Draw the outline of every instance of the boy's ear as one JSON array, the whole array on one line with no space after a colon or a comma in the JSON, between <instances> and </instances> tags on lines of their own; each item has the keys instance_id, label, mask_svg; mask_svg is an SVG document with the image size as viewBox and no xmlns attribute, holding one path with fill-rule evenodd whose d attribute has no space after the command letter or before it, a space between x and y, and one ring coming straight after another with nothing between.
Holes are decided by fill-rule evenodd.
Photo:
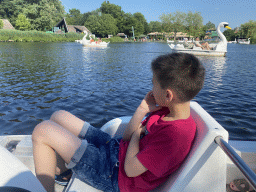
<instances>
[{"instance_id":1,"label":"boy's ear","mask_svg":"<svg viewBox=\"0 0 256 192\"><path fill-rule=\"evenodd\" d=\"M172 90L168 89L166 91L166 99L169 103L170 102L172 101L174 96Z\"/></svg>"}]
</instances>

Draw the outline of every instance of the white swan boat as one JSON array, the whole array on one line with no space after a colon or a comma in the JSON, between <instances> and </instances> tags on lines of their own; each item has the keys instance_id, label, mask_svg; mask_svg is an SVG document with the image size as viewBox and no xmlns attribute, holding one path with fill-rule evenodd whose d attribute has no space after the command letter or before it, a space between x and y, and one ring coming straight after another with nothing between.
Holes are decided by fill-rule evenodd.
<instances>
[{"instance_id":1,"label":"white swan boat","mask_svg":"<svg viewBox=\"0 0 256 192\"><path fill-rule=\"evenodd\" d=\"M247 42L246 39L239 39L238 42L240 44L248 44L246 45L250 44L250 38L248 38Z\"/></svg>"},{"instance_id":2,"label":"white swan boat","mask_svg":"<svg viewBox=\"0 0 256 192\"><path fill-rule=\"evenodd\" d=\"M222 192L226 191L226 183L230 183L234 179L242 178L243 176L239 170L229 159L217 143L217 139L221 137L233 147L237 153L246 163L252 170L256 171L256 141L246 141L228 140L228 132L218 123L196 102L191 102L191 113L197 125L197 130L195 139L191 150L181 167L173 174L169 178L165 183L152 191L163 192ZM27 190L33 192L45 192L43 187L34 175L34 168L31 135L7 135L0 137L0 191L5 187L18 191ZM131 117L121 117L112 120L105 124L101 129L109 134L113 137L122 135L124 129ZM56 188L57 192L63 191L66 192L82 192L86 191L93 192L101 192L82 182L73 174L68 186L64 188Z\"/></svg>"},{"instance_id":3,"label":"white swan boat","mask_svg":"<svg viewBox=\"0 0 256 192\"><path fill-rule=\"evenodd\" d=\"M237 41L235 37L235 41L230 41L234 44L237 44Z\"/></svg>"},{"instance_id":4,"label":"white swan boat","mask_svg":"<svg viewBox=\"0 0 256 192\"><path fill-rule=\"evenodd\" d=\"M228 23L227 22L223 22L218 25L217 30L218 36L220 37L220 41L217 45L215 44L209 44L209 46L213 49L211 50L205 50L200 47L193 46L193 47L194 48L190 49L185 48L183 44L169 44L169 47L173 50L178 52L189 53L200 56L226 56L227 48L227 42L226 38L220 30L221 27L231 29L228 25Z\"/></svg>"},{"instance_id":5,"label":"white swan boat","mask_svg":"<svg viewBox=\"0 0 256 192\"><path fill-rule=\"evenodd\" d=\"M167 40L167 43L174 43L174 40Z\"/></svg>"},{"instance_id":6,"label":"white swan boat","mask_svg":"<svg viewBox=\"0 0 256 192\"><path fill-rule=\"evenodd\" d=\"M80 43L87 47L95 47L106 48L108 46L109 42L108 43L101 41L103 42L95 41L97 42L93 41L93 40L89 34L89 36L90 40L87 40L86 38L88 34L87 30L85 33L85 35L82 40L78 41Z\"/></svg>"}]
</instances>

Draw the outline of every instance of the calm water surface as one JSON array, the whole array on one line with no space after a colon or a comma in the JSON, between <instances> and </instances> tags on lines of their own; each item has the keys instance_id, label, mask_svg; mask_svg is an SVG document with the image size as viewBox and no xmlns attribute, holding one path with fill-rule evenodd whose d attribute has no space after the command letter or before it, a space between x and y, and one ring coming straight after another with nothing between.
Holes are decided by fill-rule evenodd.
<instances>
[{"instance_id":1,"label":"calm water surface","mask_svg":"<svg viewBox=\"0 0 256 192\"><path fill-rule=\"evenodd\" d=\"M151 88L151 77L150 62L157 56L172 52L166 43L134 43L110 44L108 49L87 48L75 43L0 43L0 135L9 134L31 134L35 125L44 120L48 119L53 112L60 109L69 111L75 115L97 127L101 127L105 123L113 118L121 116L132 115L144 96ZM207 70L205 86L195 100L225 128L229 131L231 139L256 140L256 77L256 45L244 45L228 44L228 56L223 58L211 57L199 57Z\"/></svg>"}]
</instances>

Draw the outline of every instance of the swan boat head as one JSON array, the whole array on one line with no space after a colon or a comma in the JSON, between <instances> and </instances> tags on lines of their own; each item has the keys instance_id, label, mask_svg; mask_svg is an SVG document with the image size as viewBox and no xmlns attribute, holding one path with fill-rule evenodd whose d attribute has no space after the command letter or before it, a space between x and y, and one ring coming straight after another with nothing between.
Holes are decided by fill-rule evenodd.
<instances>
[{"instance_id":1,"label":"swan boat head","mask_svg":"<svg viewBox=\"0 0 256 192\"><path fill-rule=\"evenodd\" d=\"M220 51L227 52L227 42L226 38L220 30L220 28L223 28L232 29L228 26L230 25L226 22L222 22L218 25L217 30L218 35L220 38L220 42L217 44L216 51Z\"/></svg>"},{"instance_id":2,"label":"swan boat head","mask_svg":"<svg viewBox=\"0 0 256 192\"><path fill-rule=\"evenodd\" d=\"M92 36L89 36L90 40L87 40L86 38L88 35L88 31L84 31L84 35L85 34L82 40L83 44L88 44L92 38L90 37Z\"/></svg>"}]
</instances>

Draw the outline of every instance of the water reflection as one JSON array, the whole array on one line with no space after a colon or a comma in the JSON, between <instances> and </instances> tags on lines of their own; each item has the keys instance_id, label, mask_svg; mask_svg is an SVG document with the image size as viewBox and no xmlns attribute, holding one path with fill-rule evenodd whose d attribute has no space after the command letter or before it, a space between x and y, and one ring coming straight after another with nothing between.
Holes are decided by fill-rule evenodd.
<instances>
[{"instance_id":1,"label":"water reflection","mask_svg":"<svg viewBox=\"0 0 256 192\"><path fill-rule=\"evenodd\" d=\"M208 72L206 80L210 86L214 89L219 89L217 88L223 85L223 76L225 75L227 67L226 64L226 57L212 57L210 58L204 58L202 62L205 64Z\"/></svg>"}]
</instances>

